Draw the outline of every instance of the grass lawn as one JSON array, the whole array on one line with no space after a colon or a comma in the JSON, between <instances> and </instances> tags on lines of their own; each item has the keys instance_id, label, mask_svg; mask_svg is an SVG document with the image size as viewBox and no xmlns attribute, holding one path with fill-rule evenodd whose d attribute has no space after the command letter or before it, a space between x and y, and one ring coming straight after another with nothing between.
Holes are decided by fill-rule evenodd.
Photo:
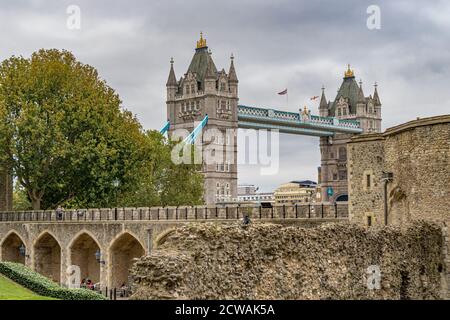
<instances>
[{"instance_id":1,"label":"grass lawn","mask_svg":"<svg viewBox=\"0 0 450 320\"><path fill-rule=\"evenodd\" d=\"M55 300L54 298L44 297L45 296L40 296L25 288L17 284L4 276L0 275L0 300Z\"/></svg>"}]
</instances>

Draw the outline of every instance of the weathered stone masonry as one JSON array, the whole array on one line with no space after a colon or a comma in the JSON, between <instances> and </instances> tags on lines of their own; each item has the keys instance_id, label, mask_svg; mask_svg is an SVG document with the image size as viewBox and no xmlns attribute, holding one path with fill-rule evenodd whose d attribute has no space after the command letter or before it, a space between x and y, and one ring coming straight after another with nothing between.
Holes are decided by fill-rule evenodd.
<instances>
[{"instance_id":1,"label":"weathered stone masonry","mask_svg":"<svg viewBox=\"0 0 450 320\"><path fill-rule=\"evenodd\" d=\"M119 287L129 283L129 271L134 259L150 253L167 231L195 220L199 222L206 221L206 208L179 208L177 221L175 207L168 208L118 209L116 218L114 209L91 209L79 218L75 211L66 212L63 221L56 221L55 212L1 213L0 232L0 261L11 261L23 263L42 274L58 282L67 284L68 277L67 268L73 265L80 267L81 279L88 278L102 287ZM324 219L313 214L312 218L305 217L306 212L298 212L302 215L296 218L292 207L287 207L284 218L281 210L275 210L273 219L270 210L261 215L263 219L286 225L299 225L310 227L333 221L346 221L347 217L335 218L334 212L324 212ZM219 217L212 217L214 210L209 213L208 220L218 224L236 222L236 210L222 208L218 211ZM99 262L96 256L97 252L102 254ZM20 249L22 245L26 252L24 256ZM259 219L259 214L255 211L255 219ZM226 220L226 210L230 214ZM6 219L15 220L7 223Z\"/></svg>"},{"instance_id":2,"label":"weathered stone masonry","mask_svg":"<svg viewBox=\"0 0 450 320\"><path fill-rule=\"evenodd\" d=\"M439 222L450 222L450 115L415 120L389 129L384 134L370 134L354 137L348 145L349 187L349 215L352 222L367 224L367 216L374 215L373 223L384 224L384 216L382 172L393 172L393 181L388 184L388 224L402 224L419 219L424 219Z\"/></svg>"},{"instance_id":3,"label":"weathered stone masonry","mask_svg":"<svg viewBox=\"0 0 450 320\"><path fill-rule=\"evenodd\" d=\"M450 297L450 268L448 226L450 222L450 115L446 115L415 120L389 129L381 134L371 134L354 137L348 145L349 187L349 217L351 222L363 225L384 225L384 188L382 180L383 172L393 173L393 180L387 184L387 203L388 223L401 226L421 219L437 222L442 226L443 234L445 241L442 249L447 261L446 267L447 273L446 285Z\"/></svg>"},{"instance_id":4,"label":"weathered stone masonry","mask_svg":"<svg viewBox=\"0 0 450 320\"><path fill-rule=\"evenodd\" d=\"M166 235L152 254L142 258L133 266L132 273L137 287L133 299L437 299L441 298L441 280L444 260L441 253L442 238L439 226L422 223L412 225L402 231L398 226L385 229L368 229L352 224L328 224L313 228L284 227L280 225L257 223L245 229L238 225L197 224L180 227ZM372 265L379 265L381 273L381 289L371 291L367 285L368 277L367 268Z\"/></svg>"}]
</instances>

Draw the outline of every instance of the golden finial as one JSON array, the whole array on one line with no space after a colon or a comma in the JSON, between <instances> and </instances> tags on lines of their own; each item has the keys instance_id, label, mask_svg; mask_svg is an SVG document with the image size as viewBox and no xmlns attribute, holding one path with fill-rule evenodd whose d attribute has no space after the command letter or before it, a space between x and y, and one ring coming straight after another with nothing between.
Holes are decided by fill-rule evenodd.
<instances>
[{"instance_id":1,"label":"golden finial","mask_svg":"<svg viewBox=\"0 0 450 320\"><path fill-rule=\"evenodd\" d=\"M346 72L345 73L345 78L354 77L354 73L353 70L350 69L350 64L348 64L348 68Z\"/></svg>"},{"instance_id":2,"label":"golden finial","mask_svg":"<svg viewBox=\"0 0 450 320\"><path fill-rule=\"evenodd\" d=\"M197 41L197 49L207 47L206 41L207 40L203 38L203 34L204 33L200 32L200 39L201 40Z\"/></svg>"}]
</instances>

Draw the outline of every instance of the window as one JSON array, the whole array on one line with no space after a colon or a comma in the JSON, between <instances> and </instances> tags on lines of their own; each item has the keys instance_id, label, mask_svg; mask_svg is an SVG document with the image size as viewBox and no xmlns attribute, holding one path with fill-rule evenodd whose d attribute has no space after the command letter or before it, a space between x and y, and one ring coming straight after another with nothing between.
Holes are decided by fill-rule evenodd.
<instances>
[{"instance_id":1,"label":"window","mask_svg":"<svg viewBox=\"0 0 450 320\"><path fill-rule=\"evenodd\" d=\"M367 216L367 226L370 226L368 227L372 226L372 216Z\"/></svg>"},{"instance_id":2,"label":"window","mask_svg":"<svg viewBox=\"0 0 450 320\"><path fill-rule=\"evenodd\" d=\"M343 108L343 114L344 116L347 115L347 109L345 108Z\"/></svg>"},{"instance_id":3,"label":"window","mask_svg":"<svg viewBox=\"0 0 450 320\"><path fill-rule=\"evenodd\" d=\"M339 150L339 159L341 160L345 160L347 159L346 148L344 147L340 147Z\"/></svg>"},{"instance_id":4,"label":"window","mask_svg":"<svg viewBox=\"0 0 450 320\"><path fill-rule=\"evenodd\" d=\"M225 82L221 82L220 86L220 90L222 91L226 91L226 86Z\"/></svg>"},{"instance_id":5,"label":"window","mask_svg":"<svg viewBox=\"0 0 450 320\"><path fill-rule=\"evenodd\" d=\"M341 110L342 109L338 108L338 116L341 116Z\"/></svg>"},{"instance_id":6,"label":"window","mask_svg":"<svg viewBox=\"0 0 450 320\"><path fill-rule=\"evenodd\" d=\"M372 175L368 174L366 176L366 187L369 188L371 187L371 176Z\"/></svg>"},{"instance_id":7,"label":"window","mask_svg":"<svg viewBox=\"0 0 450 320\"><path fill-rule=\"evenodd\" d=\"M195 86L193 83L191 86L191 93L195 93Z\"/></svg>"},{"instance_id":8,"label":"window","mask_svg":"<svg viewBox=\"0 0 450 320\"><path fill-rule=\"evenodd\" d=\"M339 180L346 180L347 178L347 172L346 170L342 170L340 171L339 172Z\"/></svg>"},{"instance_id":9,"label":"window","mask_svg":"<svg viewBox=\"0 0 450 320\"><path fill-rule=\"evenodd\" d=\"M190 90L188 89L190 89L189 85L186 85L186 94L190 94Z\"/></svg>"}]
</instances>

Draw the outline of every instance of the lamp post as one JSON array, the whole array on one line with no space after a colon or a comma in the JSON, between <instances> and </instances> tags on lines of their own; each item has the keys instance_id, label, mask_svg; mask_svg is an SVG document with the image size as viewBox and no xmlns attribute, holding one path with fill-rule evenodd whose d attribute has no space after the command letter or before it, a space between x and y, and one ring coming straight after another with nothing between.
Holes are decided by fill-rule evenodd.
<instances>
[{"instance_id":1,"label":"lamp post","mask_svg":"<svg viewBox=\"0 0 450 320\"><path fill-rule=\"evenodd\" d=\"M384 183L384 219L385 225L388 225L388 211L387 192L387 186L389 182L393 181L393 173L391 172L382 172L382 177L381 181L385 182Z\"/></svg>"},{"instance_id":2,"label":"lamp post","mask_svg":"<svg viewBox=\"0 0 450 320\"><path fill-rule=\"evenodd\" d=\"M101 264L105 265L107 263L103 260L102 259L102 255L100 250L97 250L95 253L95 257L98 263Z\"/></svg>"},{"instance_id":3,"label":"lamp post","mask_svg":"<svg viewBox=\"0 0 450 320\"><path fill-rule=\"evenodd\" d=\"M30 255L26 254L26 248L23 243L19 246L18 250L19 250L20 257L21 256L28 258L30 257L28 256Z\"/></svg>"}]
</instances>

